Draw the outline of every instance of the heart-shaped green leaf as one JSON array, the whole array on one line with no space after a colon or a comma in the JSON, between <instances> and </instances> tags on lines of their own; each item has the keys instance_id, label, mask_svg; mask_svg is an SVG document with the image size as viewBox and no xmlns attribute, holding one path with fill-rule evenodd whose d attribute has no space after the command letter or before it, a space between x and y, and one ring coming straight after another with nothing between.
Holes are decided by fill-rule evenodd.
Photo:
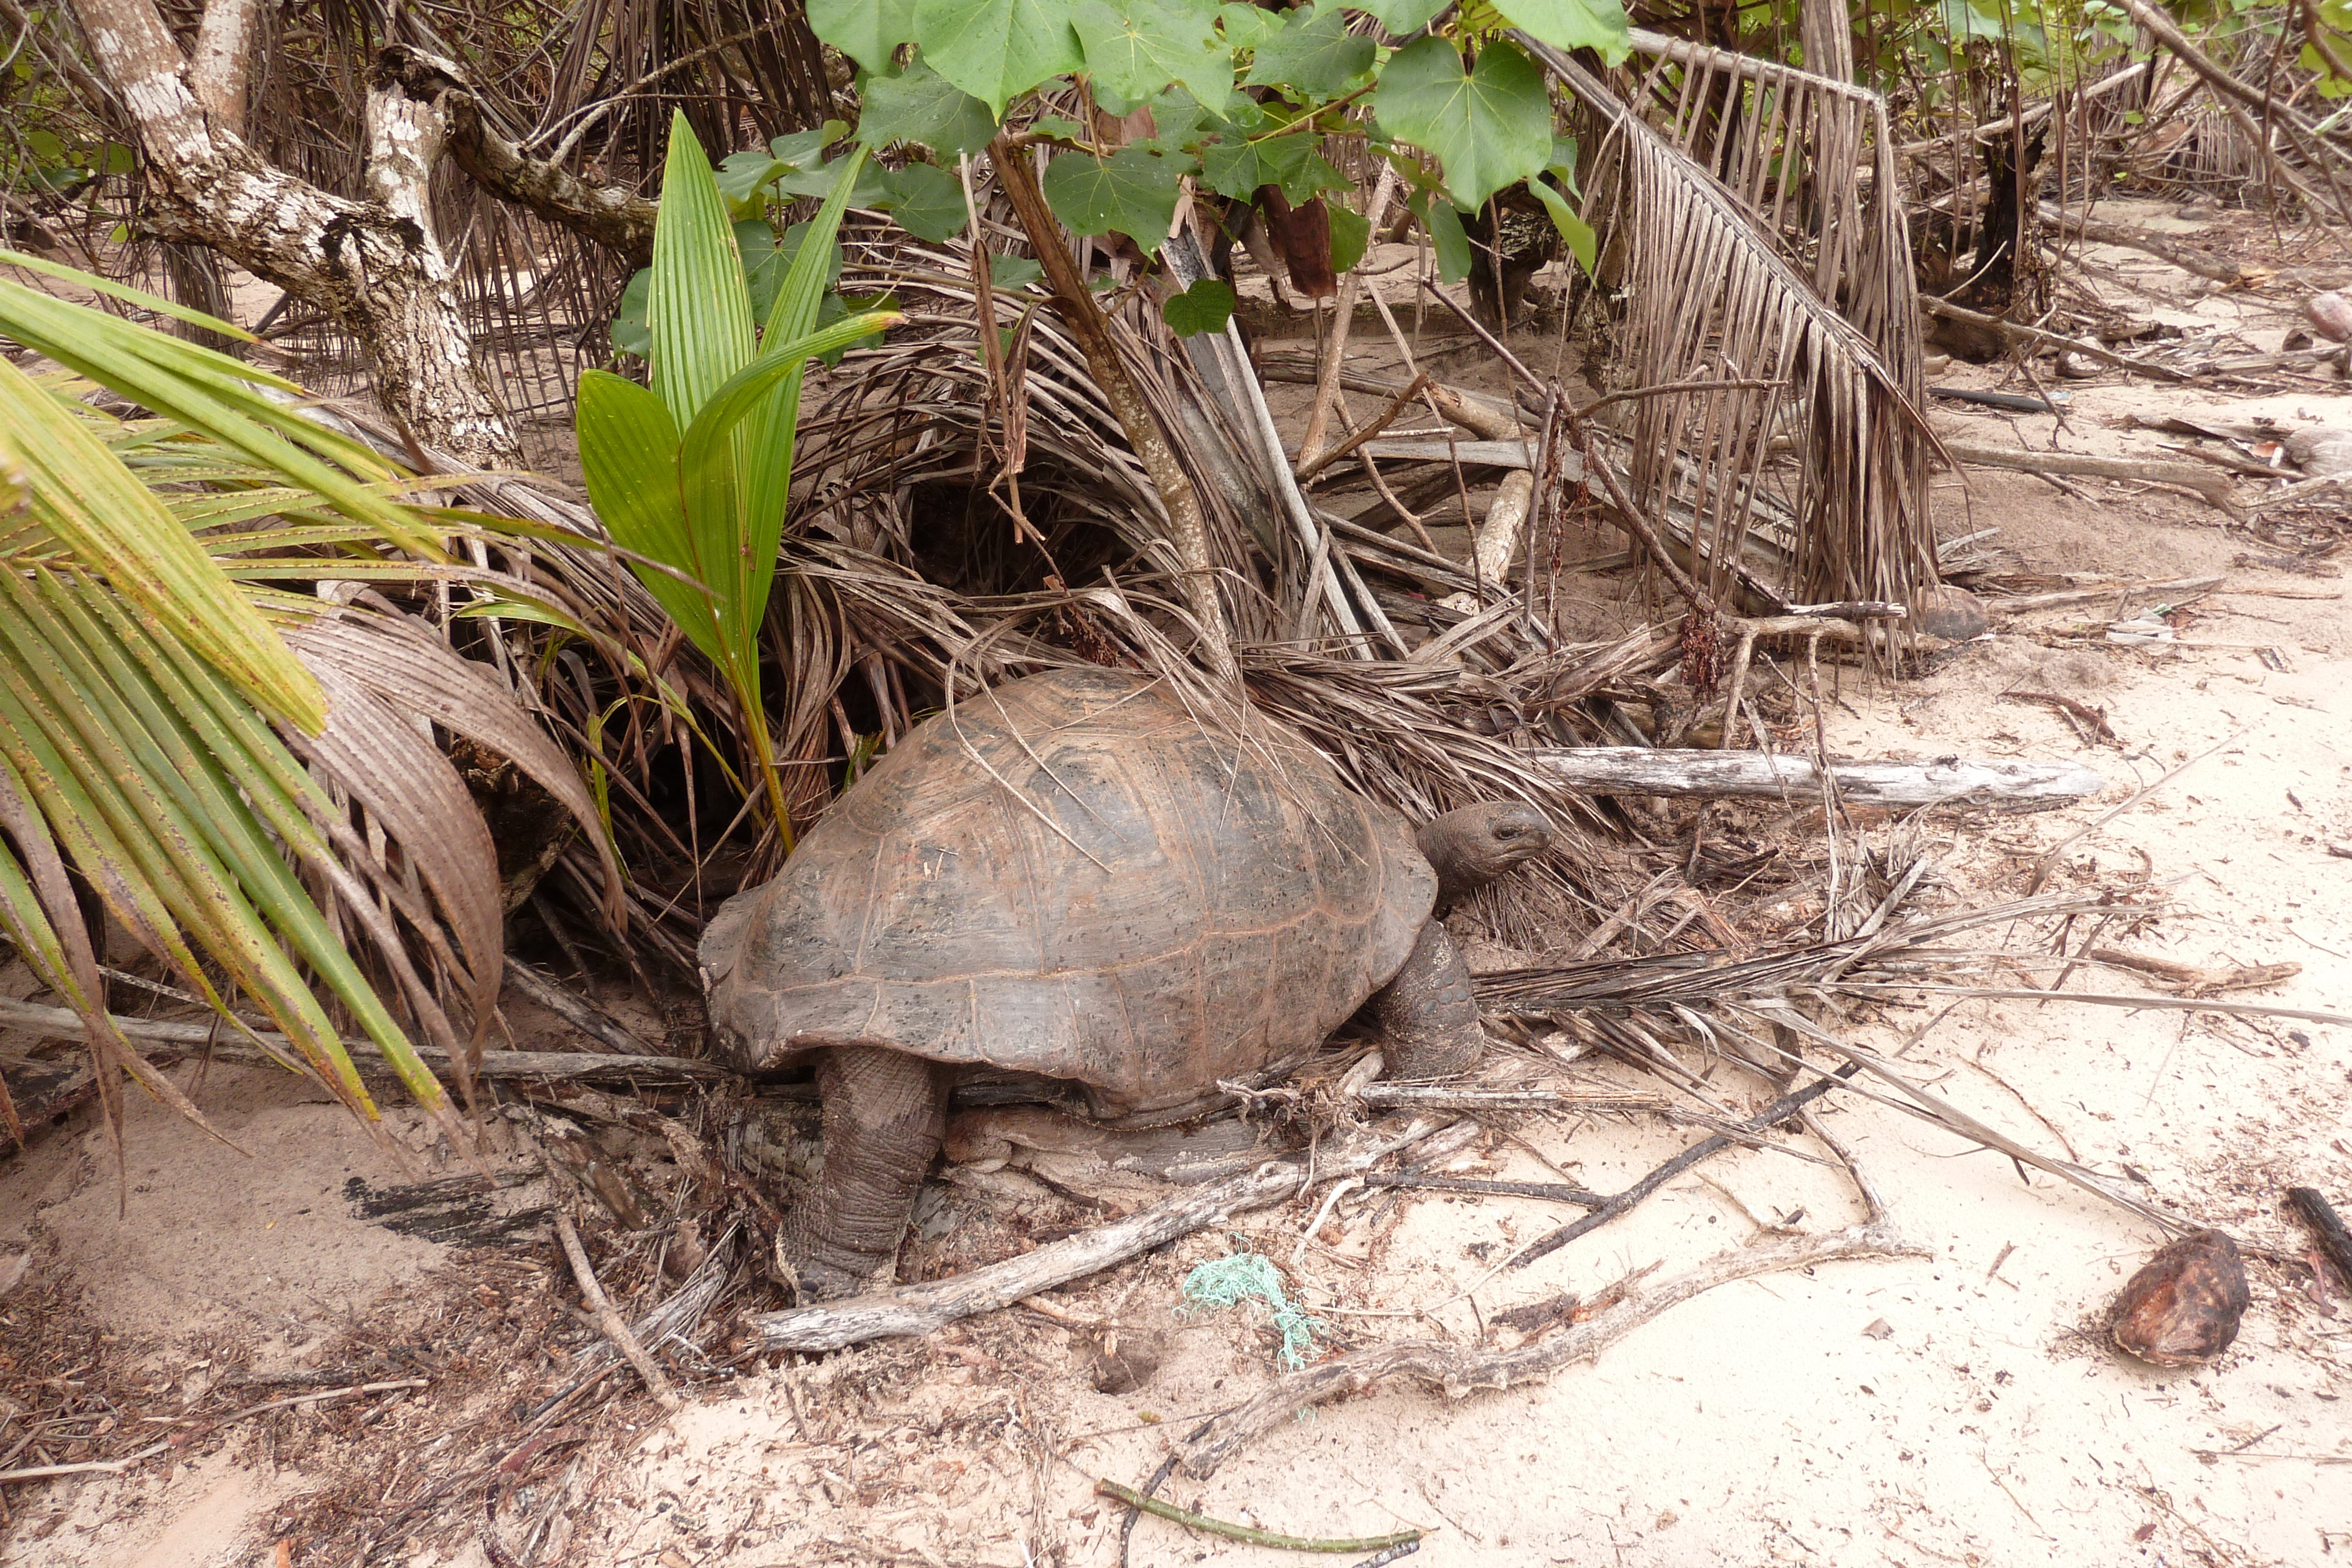
<instances>
[{"instance_id":1,"label":"heart-shaped green leaf","mask_svg":"<svg viewBox=\"0 0 2352 1568\"><path fill-rule=\"evenodd\" d=\"M1009 99L1051 77L1081 69L1084 57L1071 24L1069 0L916 0L914 30L924 57L940 75L988 105L991 113L1001 120Z\"/></svg>"},{"instance_id":2,"label":"heart-shaped green leaf","mask_svg":"<svg viewBox=\"0 0 2352 1568\"><path fill-rule=\"evenodd\" d=\"M969 215L961 184L954 174L929 163L911 163L887 175L888 210L902 228L934 245L946 241L962 230Z\"/></svg>"},{"instance_id":3,"label":"heart-shaped green leaf","mask_svg":"<svg viewBox=\"0 0 2352 1568\"><path fill-rule=\"evenodd\" d=\"M1289 12L1281 29L1259 42L1245 84L1293 89L1289 95L1301 101L1335 98L1372 66L1377 48L1370 38L1349 33L1341 6L1332 4L1318 7L1304 7Z\"/></svg>"},{"instance_id":4,"label":"heart-shaped green leaf","mask_svg":"<svg viewBox=\"0 0 2352 1568\"><path fill-rule=\"evenodd\" d=\"M1181 293L1171 297L1161 308L1164 319L1179 337L1192 337L1202 333L1222 331L1234 312L1235 298L1230 286L1215 278L1202 278Z\"/></svg>"},{"instance_id":5,"label":"heart-shaped green leaf","mask_svg":"<svg viewBox=\"0 0 2352 1568\"><path fill-rule=\"evenodd\" d=\"M1220 25L1228 46L1236 49L1254 49L1282 28L1283 22L1280 15L1252 5L1235 3L1220 5L1218 13Z\"/></svg>"},{"instance_id":6,"label":"heart-shaped green leaf","mask_svg":"<svg viewBox=\"0 0 2352 1568\"><path fill-rule=\"evenodd\" d=\"M1391 36L1402 39L1423 28L1444 7L1447 0L1371 0L1356 7L1372 15Z\"/></svg>"},{"instance_id":7,"label":"heart-shaped green leaf","mask_svg":"<svg viewBox=\"0 0 2352 1568\"><path fill-rule=\"evenodd\" d=\"M992 254L990 257L990 276L993 288L1009 290L1021 288L1042 279L1043 270L1040 263L1029 258Z\"/></svg>"},{"instance_id":8,"label":"heart-shaped green leaf","mask_svg":"<svg viewBox=\"0 0 2352 1568\"><path fill-rule=\"evenodd\" d=\"M1475 210L1497 190L1541 172L1551 151L1553 116L1543 75L1521 51L1507 43L1489 43L1481 51L1471 72L1464 73L1454 44L1431 37L1401 50L1390 60L1371 98L1381 127L1390 135L1427 150L1441 162L1448 192L1461 209Z\"/></svg>"},{"instance_id":9,"label":"heart-shaped green leaf","mask_svg":"<svg viewBox=\"0 0 2352 1568\"><path fill-rule=\"evenodd\" d=\"M1214 5L1184 0L1087 0L1072 12L1072 21L1084 49L1085 66L1097 100L1106 110L1124 114L1172 83L1181 84L1201 105L1220 109L1234 95L1232 48L1216 35Z\"/></svg>"},{"instance_id":10,"label":"heart-shaped green leaf","mask_svg":"<svg viewBox=\"0 0 2352 1568\"><path fill-rule=\"evenodd\" d=\"M807 0L806 13L811 28L821 41L835 47L870 72L887 68L898 46L917 37L914 0Z\"/></svg>"},{"instance_id":11,"label":"heart-shaped green leaf","mask_svg":"<svg viewBox=\"0 0 2352 1568\"><path fill-rule=\"evenodd\" d=\"M1041 184L1055 214L1076 233L1090 236L1115 230L1130 237L1146 255L1155 254L1167 236L1173 219L1181 177L1197 167L1191 156L1128 146L1106 160L1077 152L1062 155L1049 163Z\"/></svg>"},{"instance_id":12,"label":"heart-shaped green leaf","mask_svg":"<svg viewBox=\"0 0 2352 1568\"><path fill-rule=\"evenodd\" d=\"M860 141L877 151L899 141L927 146L946 160L982 151L995 133L996 122L986 105L937 74L919 58L896 76L866 75L859 82L863 107L858 131Z\"/></svg>"},{"instance_id":13,"label":"heart-shaped green leaf","mask_svg":"<svg viewBox=\"0 0 2352 1568\"><path fill-rule=\"evenodd\" d=\"M1621 0L1495 0L1496 8L1529 36L1562 49L1592 48L1610 65L1621 64L1632 51L1628 26Z\"/></svg>"},{"instance_id":14,"label":"heart-shaped green leaf","mask_svg":"<svg viewBox=\"0 0 2352 1568\"><path fill-rule=\"evenodd\" d=\"M1219 140L1202 148L1202 181L1219 194L1245 200L1265 184L1278 184L1293 205L1302 204L1321 192L1350 189L1350 183L1317 151L1317 138L1301 133L1247 140L1240 132L1220 129Z\"/></svg>"}]
</instances>

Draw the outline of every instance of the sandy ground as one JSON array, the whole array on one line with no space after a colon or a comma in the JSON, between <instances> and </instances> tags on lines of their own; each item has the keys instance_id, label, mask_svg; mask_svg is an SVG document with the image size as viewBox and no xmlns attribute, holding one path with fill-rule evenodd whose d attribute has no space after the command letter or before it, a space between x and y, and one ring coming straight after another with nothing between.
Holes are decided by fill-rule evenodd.
<instances>
[{"instance_id":1,"label":"sandy ground","mask_svg":"<svg viewBox=\"0 0 2352 1568\"><path fill-rule=\"evenodd\" d=\"M2099 1332L2105 1302L2160 1239L2153 1226L1864 1098L1834 1096L1825 1123L1878 1184L1917 1256L1838 1264L1722 1287L1544 1384L1461 1397L1386 1385L1281 1427L1205 1482L1178 1477L1161 1495L1211 1516L1293 1534L1358 1537L1425 1528L1416 1563L2319 1564L2352 1552L2352 1307L2278 1207L2285 1186L2315 1185L2352 1207L2352 1027L2074 1004L1902 999L1851 1027L1972 1113L2026 1142L2131 1182L2145 1199L2245 1243L2254 1299L2235 1347L2210 1368L2166 1373L2119 1357ZM1825 1231L1862 1217L1853 1181L1812 1140L1725 1155L1671 1184L1628 1218L1522 1271L1488 1279L1494 1262L1563 1218L1538 1201L1353 1193L1310 1239L1302 1206L1248 1216L1055 1296L1061 1311L1166 1338L1158 1373L1125 1394L1097 1392L1069 1327L1027 1311L702 1385L675 1417L635 1397L569 1436L565 1462L501 1504L501 1540L546 1522L541 1563L751 1568L793 1563L1116 1563L1123 1511L1091 1494L1095 1476L1140 1483L1202 1417L1245 1400L1277 1375L1262 1314L1177 1311L1185 1271L1244 1245L1283 1262L1337 1349L1412 1333L1479 1343L1496 1312L1661 1266L1667 1274L1780 1227ZM122 1209L102 1136L83 1118L49 1130L0 1175L0 1332L66 1285L100 1359L154 1412L195 1405L219 1375L341 1364L356 1343L460 1337L509 1382L441 1385L366 1417L293 1411L130 1471L6 1488L0 1562L72 1568L305 1563L321 1495L356 1509L431 1458L452 1426L506 1423L593 1336L543 1303L562 1269L543 1229L470 1252L394 1232L359 1213L352 1197L449 1170L397 1113L404 1162L285 1079L221 1066L182 1079L240 1154L146 1106L134 1109ZM2038 572L2227 579L2174 621L2188 647L2107 643L2105 605L2019 617L1901 685L1843 685L1824 714L1832 751L1927 758L1954 753L2081 760L2112 781L2097 800L2035 818L1930 813L1914 831L1941 861L1928 904L1988 904L2023 893L2034 858L2184 761L2179 777L2065 848L2053 881L2163 899L2160 917L2110 932L2107 945L2207 967L2296 963L2298 975L2239 999L2317 1010L2352 1003L2352 865L2326 850L2352 839L2352 627L2338 577L2233 564L2256 546L2196 499L2082 481L2071 496L2027 475L1979 473L1937 492L1945 534L2000 527L1999 546ZM1456 1172L1618 1190L1696 1135L1642 1119L1528 1124L1461 1155ZM2074 385L2072 424L1937 411L1969 439L2152 452L2113 421L2158 412L2352 421L2344 397L2234 398ZM1050 1212L1054 1196L1024 1176L943 1181L910 1268ZM386 1548L412 1568L488 1568L477 1503ZM1296 1561L1147 1519L1131 1543L1137 1564ZM2057 693L2100 711L2116 739L2093 739L2023 692ZM1761 1082L1725 1066L1712 1087L1736 1111L1770 1098ZM2156 996L2139 974L2084 970L2069 988ZM2184 320L2230 309L2154 273ZM2238 312L2243 331L2267 343L2287 322ZM632 1176L657 1194L663 1173L639 1155Z\"/></svg>"}]
</instances>

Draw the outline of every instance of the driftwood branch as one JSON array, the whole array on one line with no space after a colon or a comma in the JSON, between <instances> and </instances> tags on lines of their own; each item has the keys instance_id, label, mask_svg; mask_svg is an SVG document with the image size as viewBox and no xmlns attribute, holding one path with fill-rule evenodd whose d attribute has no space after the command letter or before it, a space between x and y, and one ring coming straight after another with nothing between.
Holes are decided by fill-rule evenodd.
<instances>
[{"instance_id":1,"label":"driftwood branch","mask_svg":"<svg viewBox=\"0 0 2352 1568\"><path fill-rule=\"evenodd\" d=\"M2198 578L2116 581L2034 594L1982 599L1986 611L1997 614L2014 614L2092 603L2118 603L2126 599L2162 593L2175 602L2215 590L2224 579L2217 575Z\"/></svg>"},{"instance_id":2,"label":"driftwood branch","mask_svg":"<svg viewBox=\"0 0 2352 1568\"><path fill-rule=\"evenodd\" d=\"M1415 377L1404 392L1391 399L1378 414L1335 444L1317 449L1302 441L1295 478L1303 485L1335 463L1376 442L1382 433L1409 407L1427 384L1426 373ZM1350 273L1348 282L1354 283L1357 274ZM1387 454L1375 452L1369 455L1378 456ZM1402 444L1381 443L1390 446Z\"/></svg>"},{"instance_id":3,"label":"driftwood branch","mask_svg":"<svg viewBox=\"0 0 2352 1568\"><path fill-rule=\"evenodd\" d=\"M1186 1235L1225 1222L1234 1215L1271 1207L1307 1190L1311 1182L1360 1174L1375 1164L1440 1132L1447 1124L1419 1119L1400 1134L1366 1133L1320 1152L1312 1163L1272 1161L1246 1174L1185 1192L1129 1217L1009 1260L938 1281L833 1303L757 1315L751 1320L764 1349L822 1352L889 1336L922 1334L961 1319L1007 1307L1028 1296L1091 1274Z\"/></svg>"},{"instance_id":4,"label":"driftwood branch","mask_svg":"<svg viewBox=\"0 0 2352 1568\"><path fill-rule=\"evenodd\" d=\"M2240 511L2230 476L2207 464L2154 461L2139 457L2051 453L1944 440L1943 446L1954 462L1967 465L1996 467L2041 474L2159 483L2192 491L2218 508L2233 514Z\"/></svg>"},{"instance_id":5,"label":"driftwood branch","mask_svg":"<svg viewBox=\"0 0 2352 1568\"><path fill-rule=\"evenodd\" d=\"M555 1228L572 1270L593 1320L646 1385L664 1408L674 1411L682 1407L682 1400L658 1364L655 1363L604 1293L585 1252L582 1240L569 1215L560 1206L554 1212ZM556 1168L551 1162L548 1166L551 1175Z\"/></svg>"},{"instance_id":6,"label":"driftwood branch","mask_svg":"<svg viewBox=\"0 0 2352 1568\"><path fill-rule=\"evenodd\" d=\"M1372 1106L1421 1111L1448 1110L1469 1113L1510 1111L1663 1112L1667 1103L1654 1093L1539 1087L1466 1088L1372 1082L1355 1090L1353 1096Z\"/></svg>"},{"instance_id":7,"label":"driftwood branch","mask_svg":"<svg viewBox=\"0 0 2352 1568\"><path fill-rule=\"evenodd\" d=\"M666 1080L722 1082L739 1076L718 1063L667 1056L492 1051L483 1052L476 1071L478 1076L640 1083ZM124 1039L233 1061L282 1065L298 1058L296 1048L282 1034L263 1030L242 1031L222 1023L147 1020L113 1014L114 1024ZM58 1040L85 1039L81 1019L68 1010L0 998L0 1027ZM391 1071L374 1041L349 1037L341 1042L362 1074L383 1075ZM416 1054L440 1076L453 1072L445 1051L415 1044Z\"/></svg>"},{"instance_id":8,"label":"driftwood branch","mask_svg":"<svg viewBox=\"0 0 2352 1568\"><path fill-rule=\"evenodd\" d=\"M1669 1158L1624 1191L1608 1198L1582 1218L1555 1229L1512 1257L1508 1266L1514 1270L1525 1267L1626 1213L1680 1173L1729 1148L1741 1141L1730 1134L1717 1134ZM1754 1134L1779 1124L1851 1079L1860 1070L1857 1064L1850 1064L1776 1102L1738 1127L1738 1134Z\"/></svg>"},{"instance_id":9,"label":"driftwood branch","mask_svg":"<svg viewBox=\"0 0 2352 1568\"><path fill-rule=\"evenodd\" d=\"M1935 297L1923 295L1918 304L1927 314L1990 329L2011 340L2073 351L2137 372L2176 382L2184 382L2194 379L2185 373L2156 362L2123 355L2095 341L2064 336L1968 309Z\"/></svg>"},{"instance_id":10,"label":"driftwood branch","mask_svg":"<svg viewBox=\"0 0 2352 1568\"><path fill-rule=\"evenodd\" d=\"M1626 747L1546 749L1527 754L1529 760L1585 793L1709 798L1817 799L1821 785L1817 763L1797 755ZM1842 798L1850 804L1906 809L1953 801L1990 804L2010 810L2041 810L2069 803L2105 789L2105 779L2078 764L1952 758L1928 762L1832 759L1826 765Z\"/></svg>"},{"instance_id":11,"label":"driftwood branch","mask_svg":"<svg viewBox=\"0 0 2352 1568\"><path fill-rule=\"evenodd\" d=\"M1844 1260L1929 1255L1885 1224L1868 1224L1824 1235L1781 1238L1725 1253L1649 1289L1635 1291L1584 1322L1510 1351L1479 1351L1440 1341L1406 1341L1339 1357L1283 1378L1243 1407L1218 1417L1184 1452L1181 1467L1188 1475L1204 1479L1244 1447L1289 1420L1300 1410L1355 1393L1390 1377L1407 1376L1438 1386L1454 1397L1543 1378L1577 1363L1591 1360L1644 1323L1705 1291L1736 1281Z\"/></svg>"},{"instance_id":12,"label":"driftwood branch","mask_svg":"<svg viewBox=\"0 0 2352 1568\"><path fill-rule=\"evenodd\" d=\"M2047 202L2039 204L2038 212L2042 222L2089 241L2139 250L2194 275L2227 284L2246 282L2245 270L2237 263L2207 251L2137 227L2096 219L2081 213L2065 211Z\"/></svg>"}]
</instances>

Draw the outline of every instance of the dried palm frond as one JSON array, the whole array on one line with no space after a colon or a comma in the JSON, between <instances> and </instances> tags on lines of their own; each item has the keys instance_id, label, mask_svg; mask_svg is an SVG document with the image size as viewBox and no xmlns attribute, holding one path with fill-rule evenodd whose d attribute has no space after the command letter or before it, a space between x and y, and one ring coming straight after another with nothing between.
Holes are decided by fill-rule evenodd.
<instances>
[{"instance_id":1,"label":"dried palm frond","mask_svg":"<svg viewBox=\"0 0 2352 1568\"><path fill-rule=\"evenodd\" d=\"M2015 955L1978 950L1953 942L1966 932L2087 915L2154 914L2154 906L2136 911L2100 889L2072 890L1943 915L1894 918L1927 864L1916 859L1860 933L1746 956L1698 953L1619 957L1494 973L1475 981L1481 1006L1490 1012L1551 1020L1579 1040L1672 1076L1688 1076L1672 1054L1672 1044L1692 1042L1729 1052L1776 1079L1810 1065L1797 1051L1801 1045L1824 1050L1888 1086L1887 1092L1853 1089L2052 1175L2169 1228L2178 1222L2095 1173L2022 1145L1922 1086L1885 1054L1854 1044L1822 1026L1814 1016L1840 998L1874 1000L1913 983L1966 995L1969 988L1937 984L1978 963L2012 964Z\"/></svg>"},{"instance_id":2,"label":"dried palm frond","mask_svg":"<svg viewBox=\"0 0 2352 1568\"><path fill-rule=\"evenodd\" d=\"M1024 407L1024 464L1016 477L1023 515L1015 518L1002 484L1005 433L988 426L1003 400L991 395L967 242L934 248L872 232L848 245L842 292L892 292L908 317L881 348L853 352L835 373L812 380L814 405L803 417L795 489L801 530L828 532L857 547L913 563L950 531L961 559L927 561L933 576L976 595L1090 580L1107 565L1125 580L1177 572L1161 502L1075 341L1038 293L992 290L999 331L1028 328L1014 399ZM1113 318L1114 335L1202 497L1229 622L1244 636L1269 636L1284 622L1266 601L1260 532L1272 499L1189 359L1155 335L1135 330L1123 311ZM924 502L950 498L971 508L963 528L925 530ZM836 517L831 507L845 497L888 496L891 501Z\"/></svg>"},{"instance_id":3,"label":"dried palm frond","mask_svg":"<svg viewBox=\"0 0 2352 1568\"><path fill-rule=\"evenodd\" d=\"M1723 591L1752 530L1777 512L1789 530L1787 572L1776 587L1790 598L1901 601L1936 574L1925 472L1930 437L1919 414L1919 335L1883 103L1864 89L1780 66L1642 34L1636 45L1662 61L1643 90L1646 105L1675 88L1660 131L1592 72L1541 43L1521 37L1601 127L1585 172L1586 214L1604 238L1601 278L1624 299L1618 375L1627 390L1698 382L1699 388L1632 399L1622 432L1636 501L1663 517L1685 509L1712 588ZM1852 152L1867 142L1874 152L1871 190L1862 190ZM1768 386L1708 391L1707 382L1768 382ZM1821 170L1843 148L1843 167Z\"/></svg>"}]
</instances>

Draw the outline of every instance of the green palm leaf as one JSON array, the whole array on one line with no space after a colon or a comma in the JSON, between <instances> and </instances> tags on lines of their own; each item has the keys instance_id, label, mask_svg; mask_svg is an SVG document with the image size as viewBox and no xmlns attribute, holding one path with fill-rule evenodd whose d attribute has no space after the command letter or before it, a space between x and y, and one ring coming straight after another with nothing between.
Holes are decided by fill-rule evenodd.
<instances>
[{"instance_id":1,"label":"green palm leaf","mask_svg":"<svg viewBox=\"0 0 2352 1568\"><path fill-rule=\"evenodd\" d=\"M434 580L473 580L573 627L579 619L520 579L452 560L450 538L541 534L537 526L407 504L415 481L298 411L300 389L208 350L0 280L0 330L164 418L126 423L88 407L72 383L39 382L0 360L0 934L84 1022L111 1121L119 1071L194 1114L114 1029L68 871L78 872L120 924L248 1038L258 1038L225 998L238 994L290 1043L294 1060L364 1116L376 1113L326 999L342 1007L415 1098L462 1136L450 1099L421 1059L395 1006L468 1077L503 974L502 906L495 848L457 774L416 716L499 751L550 790L597 845L616 913L619 870L588 785L491 672L405 616L344 611L268 586L272 580L365 578L395 591ZM382 837L372 843L354 822L355 808ZM0 1086L0 1124L16 1127Z\"/></svg>"},{"instance_id":2,"label":"green palm leaf","mask_svg":"<svg viewBox=\"0 0 2352 1568\"><path fill-rule=\"evenodd\" d=\"M837 232L866 155L862 147L841 160L832 193L807 231L758 339L730 213L709 162L681 113L674 118L655 242L647 316L652 370L650 390L604 371L585 373L578 387L576 433L591 501L615 540L645 559L635 574L726 683L782 841L789 852L793 828L763 706L759 639L775 575L791 481L803 371L808 358L849 346L895 323L895 313L868 313L818 329Z\"/></svg>"}]
</instances>

